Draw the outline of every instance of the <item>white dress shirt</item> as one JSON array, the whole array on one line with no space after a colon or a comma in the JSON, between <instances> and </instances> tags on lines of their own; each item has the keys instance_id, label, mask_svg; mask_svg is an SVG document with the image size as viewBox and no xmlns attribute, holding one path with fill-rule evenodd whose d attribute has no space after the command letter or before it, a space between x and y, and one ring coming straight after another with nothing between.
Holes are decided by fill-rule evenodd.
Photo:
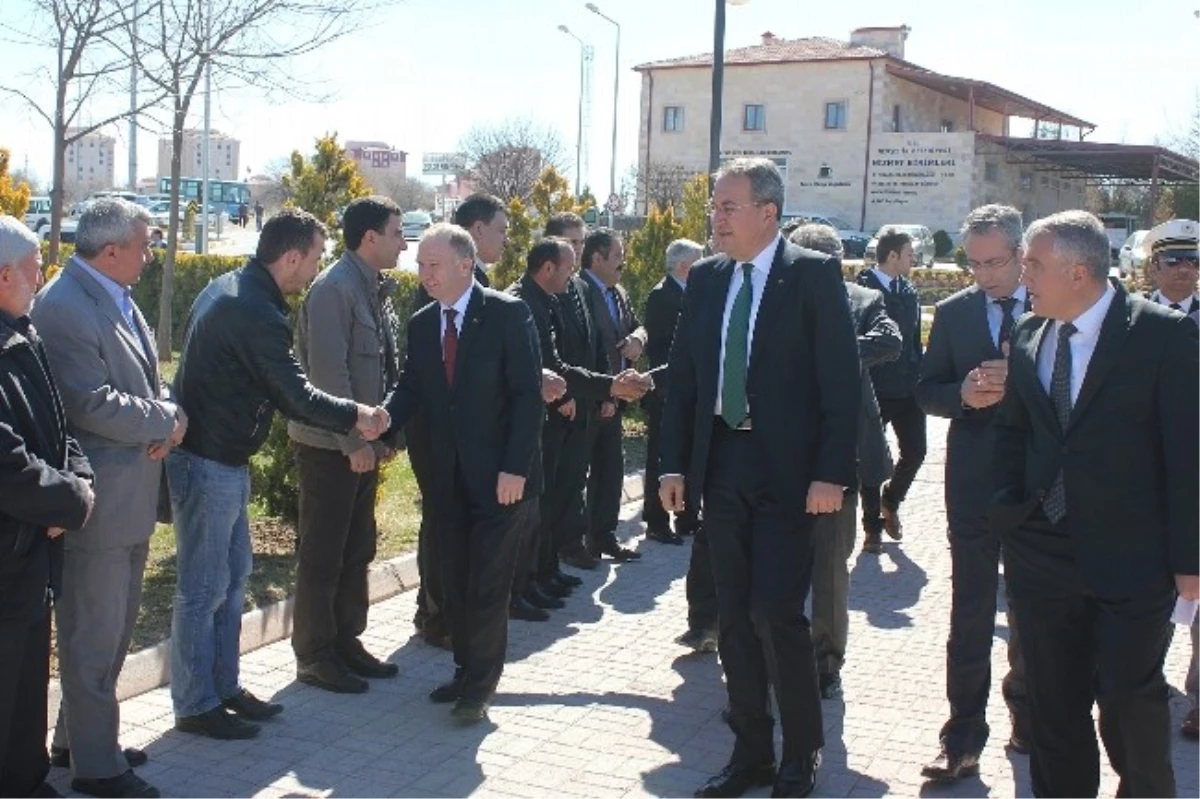
<instances>
[{"instance_id":1,"label":"white dress shirt","mask_svg":"<svg viewBox=\"0 0 1200 799\"><path fill-rule=\"evenodd\" d=\"M456 333L461 337L462 330L464 319L469 303L472 292L475 287L476 283L474 279L467 289L453 305L448 305L439 302L441 339L444 339L446 331L446 317L445 312L452 309L456 311L455 319Z\"/></svg>"},{"instance_id":2,"label":"white dress shirt","mask_svg":"<svg viewBox=\"0 0 1200 799\"><path fill-rule=\"evenodd\" d=\"M1181 312L1188 315L1200 305L1200 298L1195 293L1179 303ZM1156 290L1150 297L1151 300L1165 307L1169 307L1173 304L1171 300L1162 295L1160 291Z\"/></svg>"},{"instance_id":3,"label":"white dress shirt","mask_svg":"<svg viewBox=\"0 0 1200 799\"><path fill-rule=\"evenodd\" d=\"M752 349L758 312L777 248L782 237L778 235L764 249L749 262L753 267L751 274L752 295L747 344L747 369ZM743 267L744 262L735 262L723 313L720 351L718 365L718 384L714 415L720 415L722 411L722 399L724 372L725 348L730 315L736 298L744 282Z\"/></svg>"},{"instance_id":4,"label":"white dress shirt","mask_svg":"<svg viewBox=\"0 0 1200 799\"><path fill-rule=\"evenodd\" d=\"M999 348L999 337L1003 314L1003 309L997 300L987 296L986 301L987 319L992 340ZM1025 311L1027 290L1024 285L1020 285L1010 296L1018 301L1012 310L1012 318L1016 321Z\"/></svg>"},{"instance_id":5,"label":"white dress shirt","mask_svg":"<svg viewBox=\"0 0 1200 799\"><path fill-rule=\"evenodd\" d=\"M882 285L884 291L890 292L893 278L876 265L871 270L880 282Z\"/></svg>"},{"instance_id":6,"label":"white dress shirt","mask_svg":"<svg viewBox=\"0 0 1200 799\"><path fill-rule=\"evenodd\" d=\"M1102 297L1072 322L1077 329L1070 339L1072 361L1070 393L1073 408L1076 402L1100 334L1101 327L1116 293L1112 285L1108 284ZM1043 388L1050 394L1053 366L1058 344L1058 332L1063 322L1055 321L1044 331L1038 358L1038 375Z\"/></svg>"}]
</instances>

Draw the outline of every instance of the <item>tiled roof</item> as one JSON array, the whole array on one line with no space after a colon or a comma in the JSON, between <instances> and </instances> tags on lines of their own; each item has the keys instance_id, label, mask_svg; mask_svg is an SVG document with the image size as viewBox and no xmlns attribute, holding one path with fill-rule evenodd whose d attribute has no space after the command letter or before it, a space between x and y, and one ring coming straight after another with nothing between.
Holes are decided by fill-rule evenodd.
<instances>
[{"instance_id":1,"label":"tiled roof","mask_svg":"<svg viewBox=\"0 0 1200 799\"><path fill-rule=\"evenodd\" d=\"M828 37L811 37L791 40L776 38L764 44L726 50L725 65L800 62L851 59L867 59L885 57L889 54L879 49L856 45ZM711 52L698 55L669 59L637 65L634 70L686 67L706 67L712 64Z\"/></svg>"}]
</instances>

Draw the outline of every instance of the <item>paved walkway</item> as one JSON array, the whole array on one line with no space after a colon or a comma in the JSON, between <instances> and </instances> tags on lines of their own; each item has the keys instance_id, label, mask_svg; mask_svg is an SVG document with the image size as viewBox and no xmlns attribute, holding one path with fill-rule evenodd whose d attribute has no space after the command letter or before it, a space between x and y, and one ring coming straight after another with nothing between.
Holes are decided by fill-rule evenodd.
<instances>
[{"instance_id":1,"label":"paved walkway","mask_svg":"<svg viewBox=\"0 0 1200 799\"><path fill-rule=\"evenodd\" d=\"M297 683L287 641L248 654L242 661L246 687L284 703L287 710L252 742L215 742L174 732L168 689L159 689L123 703L123 744L146 746L152 762L138 771L168 796L606 796L685 796L726 762L733 739L718 717L726 700L716 656L688 656L672 642L686 618L683 582L688 550L639 540L643 561L586 574L586 587L546 624L512 623L509 663L487 724L462 730L451 723L447 709L427 701L427 692L452 673L451 655L410 639L415 596L406 593L373 607L365 644L401 666L399 679L373 682L370 693L339 697ZM907 537L902 546L888 543L882 557L859 556L853 564L849 658L844 677L846 700L824 702L827 745L816 796L1029 796L1027 758L1004 753L1008 722L997 684L989 714L994 730L978 776L948 789L922 785L919 766L934 755L944 713L944 651L951 589L940 492L945 425L930 425L930 458L905 510ZM1198 795L1197 748L1177 737L1174 755L1179 796ZM1177 635L1167 664L1176 724L1186 708L1181 689L1188 655L1187 635ZM1004 664L1000 625L993 655L997 675ZM1106 766L1102 795L1115 795L1115 779ZM70 787L66 771L54 770L53 781L64 792ZM626 506L623 518L633 519L637 508Z\"/></svg>"}]
</instances>

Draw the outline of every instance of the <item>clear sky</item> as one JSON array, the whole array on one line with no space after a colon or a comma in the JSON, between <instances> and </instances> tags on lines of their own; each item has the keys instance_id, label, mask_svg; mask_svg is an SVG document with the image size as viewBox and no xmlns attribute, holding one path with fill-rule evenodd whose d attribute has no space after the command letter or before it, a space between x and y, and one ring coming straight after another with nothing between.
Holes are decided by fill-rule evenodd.
<instances>
[{"instance_id":1,"label":"clear sky","mask_svg":"<svg viewBox=\"0 0 1200 799\"><path fill-rule=\"evenodd\" d=\"M331 100L320 105L244 89L214 96L212 124L242 140L242 168L257 171L296 148L306 152L324 131L337 131L341 139L380 139L409 152L409 175L419 173L422 152L452 150L470 126L523 115L558 129L568 155L567 173L573 175L578 92L579 45L556 29L562 23L595 47L591 125L591 183L601 200L607 194L612 120L615 28L574 0L384 0L384 6L350 36L293 65L295 74L319 77ZM855 27L907 24L912 28L905 57L920 66L957 76L986 80L1098 124L1090 140L1149 144L1184 129L1200 97L1200 71L1196 67L1200 30L1196 0L1007 0L988 4L957 0L810 2L799 0L748 0L745 5L727 7L727 47L754 45L766 30L786 39L818 35L846 39ZM647 61L712 51L713 0L598 0L601 10L621 23L618 181L636 161L640 80L630 67ZM25 163L43 180L50 174L50 128L15 100L0 97L0 145L10 147L17 168ZM0 83L18 83L49 101L52 89L29 74L52 61L52 52L0 44ZM156 171L157 136L143 132L139 139L139 174L147 177ZM125 127L110 130L117 138L118 183L125 179ZM17 19L29 0L0 0L0 13ZM193 103L194 125L199 126L203 104ZM94 114L101 116L108 101L97 101Z\"/></svg>"}]
</instances>

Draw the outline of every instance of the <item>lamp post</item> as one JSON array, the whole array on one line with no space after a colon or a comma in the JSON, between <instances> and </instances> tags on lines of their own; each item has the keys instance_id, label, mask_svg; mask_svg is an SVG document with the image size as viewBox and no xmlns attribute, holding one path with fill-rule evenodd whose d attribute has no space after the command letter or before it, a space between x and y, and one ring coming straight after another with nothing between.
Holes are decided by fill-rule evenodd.
<instances>
[{"instance_id":1,"label":"lamp post","mask_svg":"<svg viewBox=\"0 0 1200 799\"><path fill-rule=\"evenodd\" d=\"M584 118L584 108L586 76L586 66L589 47L580 37L575 34L564 24L560 24L558 28L561 32L575 39L580 45L580 90L578 106L578 117L576 157L575 192L577 198L582 193L581 174Z\"/></svg>"},{"instance_id":2,"label":"lamp post","mask_svg":"<svg viewBox=\"0 0 1200 799\"><path fill-rule=\"evenodd\" d=\"M709 193L711 198L712 188L712 177L720 167L720 142L722 125L725 21L725 6L727 1L729 5L739 6L745 4L750 0L716 0L715 4L713 61L712 74L712 104L710 118L709 167Z\"/></svg>"},{"instance_id":3,"label":"lamp post","mask_svg":"<svg viewBox=\"0 0 1200 799\"><path fill-rule=\"evenodd\" d=\"M594 3L586 3L586 8L616 27L616 42L614 62L614 88L613 111L612 144L610 163L610 198L616 194L616 156L618 125L618 110L620 66L620 24L600 11ZM609 210L609 224L612 225L613 212Z\"/></svg>"}]
</instances>

